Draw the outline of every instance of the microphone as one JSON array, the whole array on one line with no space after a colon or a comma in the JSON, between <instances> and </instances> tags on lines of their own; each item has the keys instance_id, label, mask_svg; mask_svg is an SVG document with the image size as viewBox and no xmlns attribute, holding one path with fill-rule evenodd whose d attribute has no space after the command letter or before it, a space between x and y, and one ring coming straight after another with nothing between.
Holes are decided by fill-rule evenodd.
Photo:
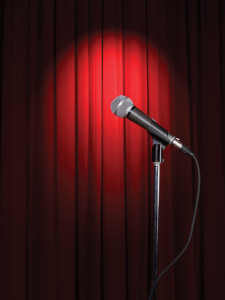
<instances>
[{"instance_id":1,"label":"microphone","mask_svg":"<svg viewBox=\"0 0 225 300\"><path fill-rule=\"evenodd\" d=\"M111 109L114 114L119 117L123 118L127 118L142 127L147 130L152 137L160 142L165 146L171 144L180 150L184 153L194 157L194 153L177 138L170 133L158 124L157 125L156 121L150 118L135 106L134 105L131 99L125 96L121 95L114 99L111 103Z\"/></svg>"}]
</instances>

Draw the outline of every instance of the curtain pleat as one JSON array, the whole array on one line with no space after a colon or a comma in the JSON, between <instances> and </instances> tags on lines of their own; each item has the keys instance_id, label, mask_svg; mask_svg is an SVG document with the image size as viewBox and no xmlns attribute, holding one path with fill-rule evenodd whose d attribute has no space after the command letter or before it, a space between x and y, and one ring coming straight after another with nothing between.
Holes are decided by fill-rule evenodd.
<instances>
[{"instance_id":1,"label":"curtain pleat","mask_svg":"<svg viewBox=\"0 0 225 300\"><path fill-rule=\"evenodd\" d=\"M224 285L225 271L224 206L225 191L224 96L224 28L224 1L126 0L76 0L18 1L2 1L0 6L1 40L0 60L1 122L1 180L0 227L0 299L20 299L133 300L147 299L151 282L152 216L153 170L151 155L152 140L143 129L130 121L119 118L112 114L110 106L113 99L119 95L129 96L136 106L178 137L194 151L199 159L202 172L202 185L198 216L193 239L185 255L159 282L157 290L159 299L221 299L225 298ZM196 170L190 158L168 146L164 152L164 162L161 167L160 209L159 218L159 273L178 254L185 244L189 233L195 200L196 186Z\"/></svg>"}]
</instances>

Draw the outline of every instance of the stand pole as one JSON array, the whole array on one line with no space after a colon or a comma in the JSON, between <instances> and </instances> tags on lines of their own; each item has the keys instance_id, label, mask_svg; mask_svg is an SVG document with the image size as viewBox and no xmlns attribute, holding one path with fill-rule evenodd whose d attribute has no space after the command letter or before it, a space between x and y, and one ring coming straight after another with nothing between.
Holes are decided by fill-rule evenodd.
<instances>
[{"instance_id":1,"label":"stand pole","mask_svg":"<svg viewBox=\"0 0 225 300\"><path fill-rule=\"evenodd\" d=\"M152 161L154 165L154 169L153 190L153 246L152 267L152 283L156 281L158 270L158 238L159 218L159 204L160 182L160 165L163 161L163 157L162 157L164 146L156 141L154 140L153 139L152 157ZM154 300L157 300L157 289L155 289L153 297Z\"/></svg>"}]
</instances>

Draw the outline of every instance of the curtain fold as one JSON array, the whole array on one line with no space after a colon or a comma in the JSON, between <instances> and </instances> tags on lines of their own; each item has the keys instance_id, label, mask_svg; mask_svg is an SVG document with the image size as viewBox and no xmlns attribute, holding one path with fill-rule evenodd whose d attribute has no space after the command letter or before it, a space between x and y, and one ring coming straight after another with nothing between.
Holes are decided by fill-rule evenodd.
<instances>
[{"instance_id":1,"label":"curtain fold","mask_svg":"<svg viewBox=\"0 0 225 300\"><path fill-rule=\"evenodd\" d=\"M151 160L152 140L143 129L130 121L119 118L112 114L110 104L115 97L123 94L131 98L135 105L169 131L178 137L193 150L199 160L202 173L202 188L197 220L193 239L186 253L158 283L158 299L223 299L225 295L224 287L225 269L224 209L225 189L225 155L224 132L225 125L224 84L225 61L224 56L224 38L225 30L223 1L198 1L94 0L49 0L45 1L11 0L0 3L1 43L0 58L1 134L0 269L0 299L54 299L98 300L125 299L134 300L147 299L151 281L151 274L153 166ZM160 211L159 222L159 273L178 254L185 244L189 233L195 200L196 186L196 170L190 158L168 146L164 152L164 162L161 167Z\"/></svg>"}]
</instances>

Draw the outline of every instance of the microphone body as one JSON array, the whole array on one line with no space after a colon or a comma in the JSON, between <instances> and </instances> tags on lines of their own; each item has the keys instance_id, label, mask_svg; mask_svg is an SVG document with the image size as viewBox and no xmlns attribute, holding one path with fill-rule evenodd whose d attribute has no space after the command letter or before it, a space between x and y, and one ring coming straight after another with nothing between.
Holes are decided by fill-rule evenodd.
<instances>
[{"instance_id":1,"label":"microphone body","mask_svg":"<svg viewBox=\"0 0 225 300\"><path fill-rule=\"evenodd\" d=\"M118 96L112 101L111 105L111 109L113 113L120 117L125 117L147 130L150 135L157 140L158 140L165 146L169 144L173 145L184 153L194 157L194 153L186 146L180 142L180 140L170 133L156 122L136 107L135 107L133 103L130 99L125 96Z\"/></svg>"},{"instance_id":2,"label":"microphone body","mask_svg":"<svg viewBox=\"0 0 225 300\"><path fill-rule=\"evenodd\" d=\"M140 110L137 107L133 106L126 117L130 120L139 125L148 131L152 136L161 140L161 141L166 144L164 145L171 144L175 137L170 134L169 132L159 125L152 119L150 118Z\"/></svg>"}]
</instances>

